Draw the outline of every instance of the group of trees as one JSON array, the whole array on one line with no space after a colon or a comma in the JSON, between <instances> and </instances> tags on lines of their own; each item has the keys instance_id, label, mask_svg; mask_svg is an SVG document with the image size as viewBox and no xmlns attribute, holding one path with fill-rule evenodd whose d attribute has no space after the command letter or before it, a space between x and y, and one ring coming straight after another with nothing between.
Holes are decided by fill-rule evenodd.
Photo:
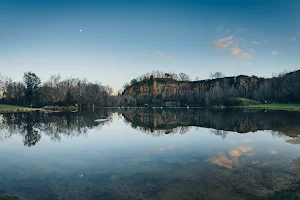
<instances>
[{"instance_id":1,"label":"group of trees","mask_svg":"<svg viewBox=\"0 0 300 200\"><path fill-rule=\"evenodd\" d=\"M133 85L139 82L152 80L153 79L157 79L157 78L161 79L165 78L167 79L171 79L177 81L190 82L191 80L191 78L186 74L182 72L178 74L171 72L167 73L160 71L153 71L150 73L146 73L136 78L131 80L130 83L125 83L123 87L123 90L125 90L132 85Z\"/></svg>"},{"instance_id":2,"label":"group of trees","mask_svg":"<svg viewBox=\"0 0 300 200\"><path fill-rule=\"evenodd\" d=\"M12 81L11 79L0 75L0 103L32 107L38 107L54 105L65 106L76 105L81 108L111 106L144 106L144 104L162 106L168 105L173 106L211 106L232 105L232 99L236 97L243 97L258 100L262 102L300 103L300 70L289 73L285 72L267 79L253 76L246 76L226 77L221 72L212 73L209 80L191 81L190 77L184 73L175 74L171 72L167 73L159 71L154 71L151 73L147 73L133 80L129 83L125 84L123 92L115 96L112 95L112 89L108 86L104 86L99 82L92 83L84 79L72 78L62 79L60 75L52 75L48 81L42 83L40 78L34 73L30 72L24 73L23 81L19 82Z\"/></svg>"},{"instance_id":3,"label":"group of trees","mask_svg":"<svg viewBox=\"0 0 300 200\"><path fill-rule=\"evenodd\" d=\"M295 103L300 103L300 70L297 71L280 73L272 78L261 78L254 76L247 76L225 77L225 75L219 72L213 73L210 75L210 79L199 81L188 81L185 78L173 79L173 75L169 78L169 73L157 72L148 73L142 76L138 79L135 79L129 84L124 87L123 95L130 95L134 98L137 105L140 106L147 104L157 106L164 106L168 104L171 106L221 106L233 105L237 102L232 100L236 97L242 97L257 100L264 102ZM189 77L186 75L177 77Z\"/></svg>"},{"instance_id":4,"label":"group of trees","mask_svg":"<svg viewBox=\"0 0 300 200\"><path fill-rule=\"evenodd\" d=\"M85 79L81 80L82 79L74 78L62 79L60 75L54 75L50 77L50 79L43 83L41 83L41 79L34 73L28 72L24 73L23 82L16 82L9 78L2 76L0 78L1 103L31 107L39 107L49 105L55 105L64 106L77 105L78 107L109 106L109 100L112 90L109 86L104 86L100 83L95 83L89 82Z\"/></svg>"},{"instance_id":5,"label":"group of trees","mask_svg":"<svg viewBox=\"0 0 300 200\"><path fill-rule=\"evenodd\" d=\"M268 79L262 84L258 90L254 92L253 98L262 101L270 101L282 103L300 103L300 71L295 71L297 72L286 73L288 72L278 74L278 75L274 76L270 79Z\"/></svg>"}]
</instances>

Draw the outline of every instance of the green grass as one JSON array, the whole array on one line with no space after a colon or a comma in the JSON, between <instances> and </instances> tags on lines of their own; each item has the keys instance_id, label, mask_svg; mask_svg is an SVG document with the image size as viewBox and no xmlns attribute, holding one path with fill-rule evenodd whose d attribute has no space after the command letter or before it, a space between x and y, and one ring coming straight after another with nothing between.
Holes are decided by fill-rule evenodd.
<instances>
[{"instance_id":1,"label":"green grass","mask_svg":"<svg viewBox=\"0 0 300 200\"><path fill-rule=\"evenodd\" d=\"M240 106L244 106L257 105L262 104L258 101L254 100L240 97L236 98L232 98L232 100L234 103L235 104Z\"/></svg>"},{"instance_id":2,"label":"green grass","mask_svg":"<svg viewBox=\"0 0 300 200\"><path fill-rule=\"evenodd\" d=\"M234 106L231 107L234 107L250 109L258 109L273 110L277 110L296 111L300 111L300 104L286 104L276 103L264 104L258 101L250 99L238 97L239 98L233 98L231 99Z\"/></svg>"},{"instance_id":3,"label":"green grass","mask_svg":"<svg viewBox=\"0 0 300 200\"><path fill-rule=\"evenodd\" d=\"M15 112L20 112L29 111L30 109L25 107L19 106L10 105L4 104L0 104L0 113Z\"/></svg>"},{"instance_id":4,"label":"green grass","mask_svg":"<svg viewBox=\"0 0 300 200\"><path fill-rule=\"evenodd\" d=\"M243 108L258 109L275 110L279 110L296 111L300 111L300 104L285 104L274 103L270 104L264 104L254 105L242 106Z\"/></svg>"}]
</instances>

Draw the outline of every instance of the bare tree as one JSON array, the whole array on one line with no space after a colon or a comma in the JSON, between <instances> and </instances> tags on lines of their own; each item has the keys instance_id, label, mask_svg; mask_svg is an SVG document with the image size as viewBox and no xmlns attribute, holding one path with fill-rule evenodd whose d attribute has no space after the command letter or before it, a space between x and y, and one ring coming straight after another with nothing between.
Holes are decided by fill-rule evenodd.
<instances>
[{"instance_id":1,"label":"bare tree","mask_svg":"<svg viewBox=\"0 0 300 200\"><path fill-rule=\"evenodd\" d=\"M211 79L220 78L222 78L226 76L220 72L214 72L216 73L211 73L210 76Z\"/></svg>"},{"instance_id":2,"label":"bare tree","mask_svg":"<svg viewBox=\"0 0 300 200\"><path fill-rule=\"evenodd\" d=\"M180 73L179 76L181 81L191 81L190 77L186 74L184 73Z\"/></svg>"}]
</instances>

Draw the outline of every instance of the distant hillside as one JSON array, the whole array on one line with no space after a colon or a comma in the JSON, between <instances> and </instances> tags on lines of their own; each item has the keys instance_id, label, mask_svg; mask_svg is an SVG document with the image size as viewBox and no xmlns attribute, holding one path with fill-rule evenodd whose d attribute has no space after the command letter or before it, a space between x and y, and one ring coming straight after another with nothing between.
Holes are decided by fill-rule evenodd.
<instances>
[{"instance_id":1,"label":"distant hillside","mask_svg":"<svg viewBox=\"0 0 300 200\"><path fill-rule=\"evenodd\" d=\"M221 105L230 104L229 99L235 97L242 97L264 101L289 102L300 102L300 97L295 93L295 89L298 90L300 96L300 70L299 70L268 79L242 75L235 77L228 77L197 81L180 81L169 78L154 78L151 76L140 81L134 81L123 90L123 95L136 98L137 105L142 105L147 104L165 106L185 106L189 105L198 106ZM287 96L290 99L286 99Z\"/></svg>"}]
</instances>

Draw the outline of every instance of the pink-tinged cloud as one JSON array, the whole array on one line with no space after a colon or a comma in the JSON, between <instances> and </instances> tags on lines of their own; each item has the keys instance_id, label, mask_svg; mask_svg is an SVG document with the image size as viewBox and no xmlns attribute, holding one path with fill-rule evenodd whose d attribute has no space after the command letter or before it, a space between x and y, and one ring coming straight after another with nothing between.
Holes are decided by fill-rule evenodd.
<instances>
[{"instance_id":1,"label":"pink-tinged cloud","mask_svg":"<svg viewBox=\"0 0 300 200\"><path fill-rule=\"evenodd\" d=\"M278 154L277 153L277 151L275 150L271 150L270 153L274 155Z\"/></svg>"},{"instance_id":2,"label":"pink-tinged cloud","mask_svg":"<svg viewBox=\"0 0 300 200\"><path fill-rule=\"evenodd\" d=\"M235 149L234 149L229 152L229 153L231 157L236 158L240 157L241 156L241 152Z\"/></svg>"},{"instance_id":3,"label":"pink-tinged cloud","mask_svg":"<svg viewBox=\"0 0 300 200\"><path fill-rule=\"evenodd\" d=\"M233 165L233 161L229 159L224 155L219 155L221 156L215 157L210 159L211 162L220 166L231 169Z\"/></svg>"},{"instance_id":4,"label":"pink-tinged cloud","mask_svg":"<svg viewBox=\"0 0 300 200\"><path fill-rule=\"evenodd\" d=\"M222 38L218 40L213 42L213 46L217 48L220 48L225 49L232 45L233 43L233 36L227 36L229 37Z\"/></svg>"},{"instance_id":5,"label":"pink-tinged cloud","mask_svg":"<svg viewBox=\"0 0 300 200\"><path fill-rule=\"evenodd\" d=\"M241 51L241 49L237 47L235 47L231 49L231 55L238 55Z\"/></svg>"},{"instance_id":6,"label":"pink-tinged cloud","mask_svg":"<svg viewBox=\"0 0 300 200\"><path fill-rule=\"evenodd\" d=\"M239 158L240 157L244 154L248 153L248 152L252 151L252 147L248 146L244 146L240 147L233 149L229 151L229 156L231 157L228 157L225 155L221 153L220 152L218 157L214 157L210 159L210 162L218 165L223 167L231 169L234 165L236 167L240 165Z\"/></svg>"},{"instance_id":7,"label":"pink-tinged cloud","mask_svg":"<svg viewBox=\"0 0 300 200\"><path fill-rule=\"evenodd\" d=\"M277 51L273 51L272 50L271 55L277 55L279 53Z\"/></svg>"},{"instance_id":8,"label":"pink-tinged cloud","mask_svg":"<svg viewBox=\"0 0 300 200\"><path fill-rule=\"evenodd\" d=\"M240 151L242 151L240 152L246 153L252 150L252 147L248 146L243 146L236 149Z\"/></svg>"},{"instance_id":9,"label":"pink-tinged cloud","mask_svg":"<svg viewBox=\"0 0 300 200\"><path fill-rule=\"evenodd\" d=\"M172 149L175 147L173 146L168 146L166 147L162 147L155 150L157 153L163 152L167 150Z\"/></svg>"},{"instance_id":10,"label":"pink-tinged cloud","mask_svg":"<svg viewBox=\"0 0 300 200\"><path fill-rule=\"evenodd\" d=\"M244 59L248 59L252 58L252 55L249 53L245 52L237 56L240 58Z\"/></svg>"},{"instance_id":11,"label":"pink-tinged cloud","mask_svg":"<svg viewBox=\"0 0 300 200\"><path fill-rule=\"evenodd\" d=\"M166 55L159 51L155 51L153 54L154 56L158 56L158 57L172 60L175 58L172 56Z\"/></svg>"},{"instance_id":12,"label":"pink-tinged cloud","mask_svg":"<svg viewBox=\"0 0 300 200\"><path fill-rule=\"evenodd\" d=\"M252 141L252 139L245 139L244 142L247 143L248 143Z\"/></svg>"},{"instance_id":13,"label":"pink-tinged cloud","mask_svg":"<svg viewBox=\"0 0 300 200\"><path fill-rule=\"evenodd\" d=\"M262 167L267 166L270 165L266 162L264 163L260 166L264 166Z\"/></svg>"}]
</instances>

